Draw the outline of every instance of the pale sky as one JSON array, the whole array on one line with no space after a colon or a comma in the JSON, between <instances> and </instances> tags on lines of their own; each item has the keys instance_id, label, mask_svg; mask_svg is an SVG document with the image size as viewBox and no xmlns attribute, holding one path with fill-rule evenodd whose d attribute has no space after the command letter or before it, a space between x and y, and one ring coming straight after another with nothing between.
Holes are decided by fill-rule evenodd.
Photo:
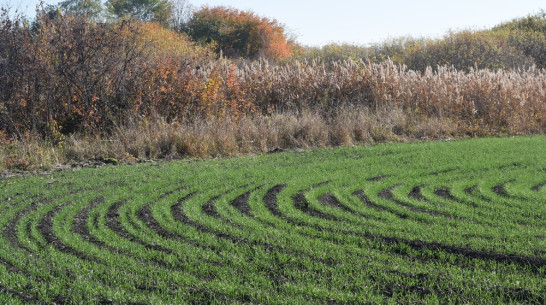
<instances>
[{"instance_id":1,"label":"pale sky","mask_svg":"<svg viewBox=\"0 0 546 305\"><path fill-rule=\"evenodd\" d=\"M305 45L318 46L333 42L338 43L346 42L363 45L407 35L415 37L438 37L450 30L475 29L489 28L501 22L535 13L546 8L546 0L460 0L456 1L434 0L378 0L368 1L346 0L299 0L188 0L191 4L197 7L207 4L211 6L223 5L243 10L251 10L259 15L276 19L296 35L297 41ZM11 3L12 7L27 11L30 16L39 0L0 0L0 3ZM58 3L58 0L45 0L50 4Z\"/></svg>"}]
</instances>

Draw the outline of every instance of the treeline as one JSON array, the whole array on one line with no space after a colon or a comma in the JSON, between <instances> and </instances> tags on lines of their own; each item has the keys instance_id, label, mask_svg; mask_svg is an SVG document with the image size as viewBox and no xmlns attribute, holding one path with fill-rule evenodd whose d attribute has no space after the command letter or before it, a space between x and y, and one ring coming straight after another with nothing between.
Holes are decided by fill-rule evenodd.
<instances>
[{"instance_id":1,"label":"treeline","mask_svg":"<svg viewBox=\"0 0 546 305\"><path fill-rule=\"evenodd\" d=\"M298 45L278 22L252 13L224 7L206 7L188 12L185 2L174 3L162 0L149 0L153 5L135 6L132 0L109 0L106 12L100 1L67 0L56 7L47 7L39 11L35 20L12 16L5 9L0 17L0 141L6 146L35 137L53 145L65 145L76 135L84 135L82 139L117 139L116 150L137 158L163 157L176 150L179 155L214 155L231 154L241 151L266 151L277 146L300 147L336 145L411 137L537 133L546 131L546 74L544 70L546 49L546 16L544 12L502 24L490 30L449 33L442 39L399 39L372 46L335 45L313 48ZM20 164L18 157L28 161L29 156L4 158L3 164ZM168 130L167 140L147 129ZM96 155L91 148L85 153L77 153L79 159ZM137 148L138 134L147 134L145 143ZM217 128L230 132L218 135ZM132 134L130 143L123 135ZM162 148L152 148L151 142Z\"/></svg>"},{"instance_id":2,"label":"treeline","mask_svg":"<svg viewBox=\"0 0 546 305\"><path fill-rule=\"evenodd\" d=\"M365 47L348 44L332 44L317 48L308 48L296 56L302 59L314 59L319 58L324 61L331 62L348 59L358 60L363 59L373 62L382 62L389 59L398 64L402 64L413 70L423 71L428 67L448 66L460 70L469 71L470 68L492 70L526 68L534 66L540 69L546 68L546 10L536 14L506 22L488 30L465 30L457 32L450 32L437 39L402 37Z\"/></svg>"}]
</instances>

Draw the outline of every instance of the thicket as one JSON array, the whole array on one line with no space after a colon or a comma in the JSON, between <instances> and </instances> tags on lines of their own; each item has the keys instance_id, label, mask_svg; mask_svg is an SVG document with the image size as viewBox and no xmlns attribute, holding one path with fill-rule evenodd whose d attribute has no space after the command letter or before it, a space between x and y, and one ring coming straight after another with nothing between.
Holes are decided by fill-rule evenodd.
<instances>
[{"instance_id":1,"label":"thicket","mask_svg":"<svg viewBox=\"0 0 546 305\"><path fill-rule=\"evenodd\" d=\"M21 137L26 132L38 132L45 136L55 137L58 133L67 134L78 132L105 132L115 124L122 124L128 114L143 114L154 105L165 99L182 101L170 95L165 86L178 86L182 89L185 85L174 82L188 73L195 67L212 55L208 50L195 46L186 36L167 30L156 24L131 21L123 21L112 23L97 23L72 16L42 14L33 26L10 20L5 11L0 20L0 97L2 101L0 108L0 130ZM176 80L171 80L174 73Z\"/></svg>"},{"instance_id":2,"label":"thicket","mask_svg":"<svg viewBox=\"0 0 546 305\"><path fill-rule=\"evenodd\" d=\"M22 18L11 18L6 10L0 17L0 134L3 165L21 164L25 167L40 166L41 161L30 161L32 152L29 142L61 150L65 156L56 158L63 161L72 157L68 146L87 141L98 150L84 149L85 153L77 153L80 159L113 152L113 146L121 152L117 157L144 158L191 155L195 156L226 155L250 151L261 152L277 147L307 147L417 138L532 133L544 133L546 129L546 73L544 69L544 13L502 24L490 31L450 33L440 40L414 40L405 38L366 48L347 45L332 45L317 49L298 48L288 43L282 26L266 18L226 8L203 8L185 23L185 29L199 28L211 18L217 21L225 17L233 23L201 35L210 39L203 40L156 23L121 18L115 21L98 22L85 16L65 14L61 11L42 11L34 22L29 24ZM251 30L247 40L229 39L236 34L239 26ZM109 147L96 143L117 141ZM219 55L244 56L248 58L227 58ZM274 127L271 122L283 124L282 128ZM149 140L137 140L138 133Z\"/></svg>"},{"instance_id":3,"label":"thicket","mask_svg":"<svg viewBox=\"0 0 546 305\"><path fill-rule=\"evenodd\" d=\"M217 52L222 52L223 55L230 57L239 57L255 59L261 57L265 57L271 59L284 59L290 56L291 50L291 46L287 38L284 27L275 20L259 16L252 12L248 11L240 11L236 9L225 7L204 7L194 13L190 19L180 29L187 33L193 40L211 47Z\"/></svg>"},{"instance_id":4,"label":"thicket","mask_svg":"<svg viewBox=\"0 0 546 305\"><path fill-rule=\"evenodd\" d=\"M435 39L405 37L397 38L369 46L360 46L348 44L331 44L318 48L307 48L295 55L300 60L306 60L320 59L326 62L331 62L349 59L358 60L362 59L378 63L391 59L394 63L406 65L411 70L425 71L429 66L434 69L439 66L452 66L459 70L469 71L470 68L495 70L500 69L508 69L527 68L535 65L538 69L546 68L546 12L542 11L536 14L506 22L488 30L466 30L448 33L441 38Z\"/></svg>"}]
</instances>

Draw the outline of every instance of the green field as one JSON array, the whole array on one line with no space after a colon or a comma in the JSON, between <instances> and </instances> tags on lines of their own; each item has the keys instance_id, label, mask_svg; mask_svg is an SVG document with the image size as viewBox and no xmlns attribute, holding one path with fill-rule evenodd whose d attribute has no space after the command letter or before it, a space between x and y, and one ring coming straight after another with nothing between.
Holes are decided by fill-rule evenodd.
<instances>
[{"instance_id":1,"label":"green field","mask_svg":"<svg viewBox=\"0 0 546 305\"><path fill-rule=\"evenodd\" d=\"M546 136L528 137L479 139L405 144L385 144L369 147L326 149L297 153L287 152L232 159L146 163L130 166L111 166L0 180L0 303L135 303L158 304L195 303L300 303L407 303L544 304L546 298Z\"/></svg>"}]
</instances>

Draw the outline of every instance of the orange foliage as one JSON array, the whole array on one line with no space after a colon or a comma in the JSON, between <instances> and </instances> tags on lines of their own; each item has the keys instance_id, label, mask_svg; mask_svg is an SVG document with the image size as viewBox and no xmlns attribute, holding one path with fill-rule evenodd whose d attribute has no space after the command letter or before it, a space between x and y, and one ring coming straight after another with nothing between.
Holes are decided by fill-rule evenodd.
<instances>
[{"instance_id":1,"label":"orange foliage","mask_svg":"<svg viewBox=\"0 0 546 305\"><path fill-rule=\"evenodd\" d=\"M252 12L239 10L220 6L221 7L204 7L200 10L196 12L186 26L186 30L194 40L215 46L218 51L222 51L224 55L231 57L254 57L265 56L271 59L281 59L286 58L291 55L290 47L284 31L284 27L274 20L259 16Z\"/></svg>"}]
</instances>

